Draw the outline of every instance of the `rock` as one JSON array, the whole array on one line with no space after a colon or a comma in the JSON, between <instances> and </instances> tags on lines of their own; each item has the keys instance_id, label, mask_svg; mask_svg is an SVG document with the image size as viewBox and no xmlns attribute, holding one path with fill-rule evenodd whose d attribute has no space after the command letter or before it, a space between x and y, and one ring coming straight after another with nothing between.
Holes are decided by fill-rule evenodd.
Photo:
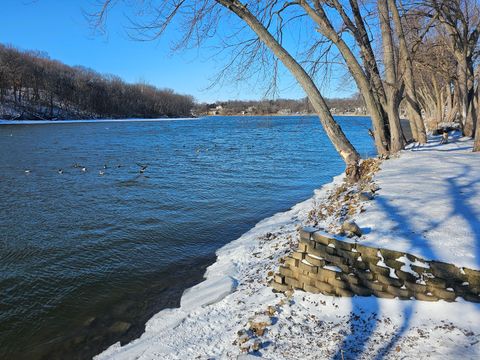
<instances>
[{"instance_id":1,"label":"rock","mask_svg":"<svg viewBox=\"0 0 480 360\"><path fill-rule=\"evenodd\" d=\"M366 192L361 192L359 195L359 200L362 201L369 201L373 199L373 197L372 193Z\"/></svg>"},{"instance_id":2,"label":"rock","mask_svg":"<svg viewBox=\"0 0 480 360\"><path fill-rule=\"evenodd\" d=\"M347 221L343 223L341 227L342 231L347 234L347 236L355 235L359 237L362 236L362 232L360 228L355 222L351 221Z\"/></svg>"},{"instance_id":3,"label":"rock","mask_svg":"<svg viewBox=\"0 0 480 360\"><path fill-rule=\"evenodd\" d=\"M118 333L123 333L127 331L131 326L131 324L127 322L119 321L118 321L113 324L113 325L109 327L109 331L111 332Z\"/></svg>"},{"instance_id":4,"label":"rock","mask_svg":"<svg viewBox=\"0 0 480 360\"><path fill-rule=\"evenodd\" d=\"M252 346L251 344L251 350L253 351L257 351L261 348L262 342L261 343L260 339L255 339L253 342Z\"/></svg>"},{"instance_id":5,"label":"rock","mask_svg":"<svg viewBox=\"0 0 480 360\"><path fill-rule=\"evenodd\" d=\"M86 319L83 324L86 327L88 327L94 323L96 319L95 317L90 317Z\"/></svg>"},{"instance_id":6,"label":"rock","mask_svg":"<svg viewBox=\"0 0 480 360\"><path fill-rule=\"evenodd\" d=\"M272 319L267 315L259 315L249 320L248 324L251 330L258 336L262 336L264 333L266 327L272 324Z\"/></svg>"},{"instance_id":7,"label":"rock","mask_svg":"<svg viewBox=\"0 0 480 360\"><path fill-rule=\"evenodd\" d=\"M268 306L267 311L268 315L273 316L276 312L276 308L273 306Z\"/></svg>"}]
</instances>

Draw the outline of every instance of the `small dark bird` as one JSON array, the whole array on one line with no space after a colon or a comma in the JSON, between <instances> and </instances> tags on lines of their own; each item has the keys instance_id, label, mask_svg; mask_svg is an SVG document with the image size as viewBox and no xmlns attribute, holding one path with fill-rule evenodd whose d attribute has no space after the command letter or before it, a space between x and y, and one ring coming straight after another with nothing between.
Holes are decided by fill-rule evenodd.
<instances>
[{"instance_id":1,"label":"small dark bird","mask_svg":"<svg viewBox=\"0 0 480 360\"><path fill-rule=\"evenodd\" d=\"M63 174L63 169L58 169L57 173L58 171L58 174Z\"/></svg>"},{"instance_id":2,"label":"small dark bird","mask_svg":"<svg viewBox=\"0 0 480 360\"><path fill-rule=\"evenodd\" d=\"M105 169L107 169L107 164L104 164L103 167Z\"/></svg>"},{"instance_id":3,"label":"small dark bird","mask_svg":"<svg viewBox=\"0 0 480 360\"><path fill-rule=\"evenodd\" d=\"M142 174L144 173L148 166L149 165L144 165L137 163L136 163L140 168L139 172Z\"/></svg>"},{"instance_id":4,"label":"small dark bird","mask_svg":"<svg viewBox=\"0 0 480 360\"><path fill-rule=\"evenodd\" d=\"M73 166L74 168L78 168L82 166L77 163L76 162Z\"/></svg>"}]
</instances>

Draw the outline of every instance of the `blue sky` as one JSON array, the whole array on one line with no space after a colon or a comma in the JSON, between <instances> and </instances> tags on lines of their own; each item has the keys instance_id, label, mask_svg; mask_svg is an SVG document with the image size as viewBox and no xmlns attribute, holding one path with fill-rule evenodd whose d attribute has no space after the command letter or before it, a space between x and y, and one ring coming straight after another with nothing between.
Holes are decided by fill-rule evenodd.
<instances>
[{"instance_id":1,"label":"blue sky","mask_svg":"<svg viewBox=\"0 0 480 360\"><path fill-rule=\"evenodd\" d=\"M175 35L173 31L168 32L165 37L159 40L144 42L135 41L129 38L126 29L130 24L121 5L112 12L108 18L106 35L93 34L82 11L92 11L95 0L2 0L0 16L0 42L13 45L22 49L46 51L52 59L56 59L70 65L82 65L103 73L115 74L129 82L144 81L159 87L171 88L180 93L191 94L199 101L212 102L217 100L238 99L262 99L265 93L265 85L252 82L242 82L226 81L212 88L208 88L224 61L212 58L214 51L210 48L192 49L171 53L170 42ZM285 98L304 98L304 93L287 74L283 74L280 79L279 96ZM322 90L326 96L345 96L355 91L350 86L337 85L335 80Z\"/></svg>"}]
</instances>

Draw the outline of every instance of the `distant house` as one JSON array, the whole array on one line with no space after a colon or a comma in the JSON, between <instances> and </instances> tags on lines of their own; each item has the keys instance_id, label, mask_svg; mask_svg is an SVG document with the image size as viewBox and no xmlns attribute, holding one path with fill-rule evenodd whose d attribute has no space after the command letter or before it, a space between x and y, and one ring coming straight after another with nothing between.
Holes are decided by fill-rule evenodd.
<instances>
[{"instance_id":1,"label":"distant house","mask_svg":"<svg viewBox=\"0 0 480 360\"><path fill-rule=\"evenodd\" d=\"M219 115L223 114L223 109L222 105L217 105L214 107L209 108L208 113L208 115Z\"/></svg>"}]
</instances>

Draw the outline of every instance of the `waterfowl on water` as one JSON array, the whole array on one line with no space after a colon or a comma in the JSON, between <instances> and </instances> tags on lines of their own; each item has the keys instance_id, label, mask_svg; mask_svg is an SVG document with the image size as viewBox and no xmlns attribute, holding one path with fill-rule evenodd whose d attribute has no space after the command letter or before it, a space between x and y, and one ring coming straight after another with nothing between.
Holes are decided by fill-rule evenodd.
<instances>
[{"instance_id":1,"label":"waterfowl on water","mask_svg":"<svg viewBox=\"0 0 480 360\"><path fill-rule=\"evenodd\" d=\"M140 168L139 172L142 174L144 173L148 166L149 165L144 165L137 163L137 164Z\"/></svg>"},{"instance_id":2,"label":"waterfowl on water","mask_svg":"<svg viewBox=\"0 0 480 360\"><path fill-rule=\"evenodd\" d=\"M58 174L63 174L64 170L63 172L63 169L58 169L57 173L58 171Z\"/></svg>"},{"instance_id":3,"label":"waterfowl on water","mask_svg":"<svg viewBox=\"0 0 480 360\"><path fill-rule=\"evenodd\" d=\"M27 169L28 170L23 171L26 173L24 174L30 174L31 171Z\"/></svg>"},{"instance_id":4,"label":"waterfowl on water","mask_svg":"<svg viewBox=\"0 0 480 360\"><path fill-rule=\"evenodd\" d=\"M86 172L87 170L87 168L86 167L82 167L81 170L82 172Z\"/></svg>"},{"instance_id":5,"label":"waterfowl on water","mask_svg":"<svg viewBox=\"0 0 480 360\"><path fill-rule=\"evenodd\" d=\"M99 173L100 176L102 176L106 173L104 171L100 170Z\"/></svg>"}]
</instances>

